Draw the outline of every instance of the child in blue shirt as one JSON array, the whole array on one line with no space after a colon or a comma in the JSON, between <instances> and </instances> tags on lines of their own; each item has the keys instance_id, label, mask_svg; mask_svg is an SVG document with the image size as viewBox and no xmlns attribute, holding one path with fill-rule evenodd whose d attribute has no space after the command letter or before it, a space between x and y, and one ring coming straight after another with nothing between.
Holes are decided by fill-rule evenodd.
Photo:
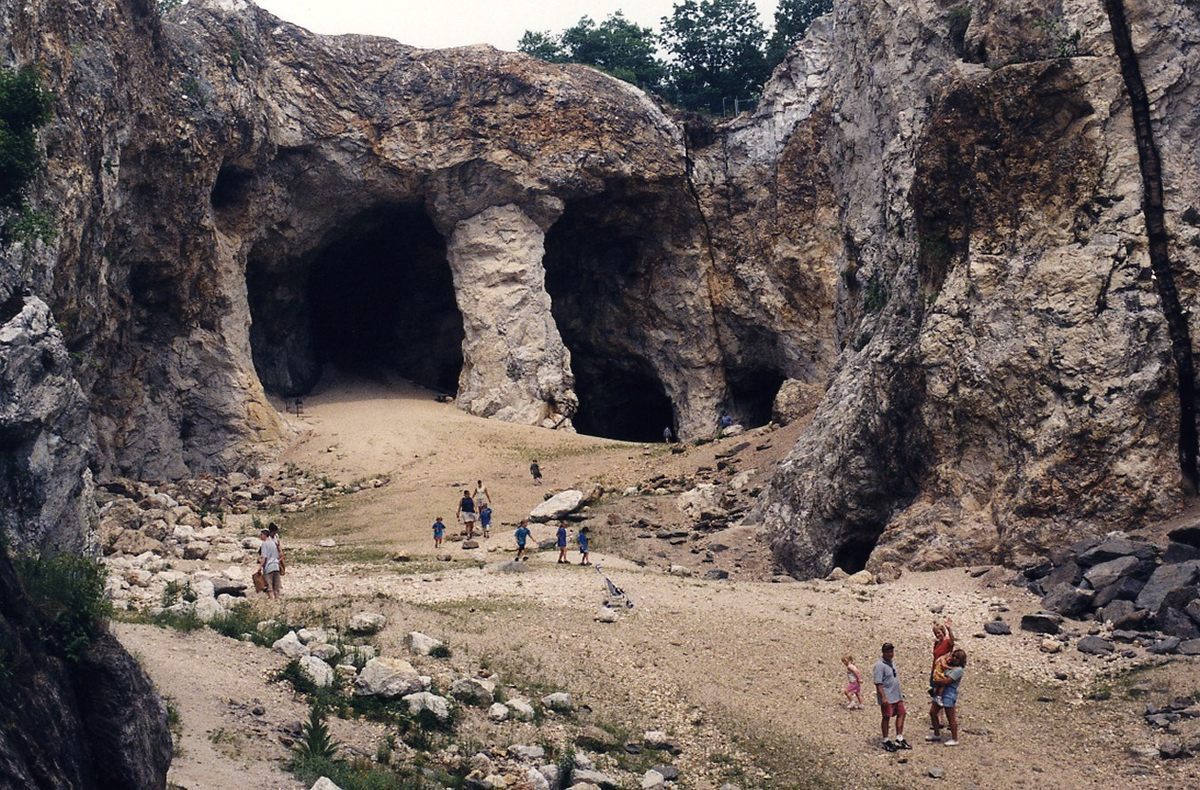
<instances>
[{"instance_id":1,"label":"child in blue shirt","mask_svg":"<svg viewBox=\"0 0 1200 790\"><path fill-rule=\"evenodd\" d=\"M589 536L587 527L583 527L578 531L577 540L581 554L581 560L580 565L590 565L588 549Z\"/></svg>"},{"instance_id":2,"label":"child in blue shirt","mask_svg":"<svg viewBox=\"0 0 1200 790\"><path fill-rule=\"evenodd\" d=\"M567 551L567 531L566 527L560 524L556 533L556 542L559 552L559 556L557 561L560 565L569 563L566 555Z\"/></svg>"},{"instance_id":3,"label":"child in blue shirt","mask_svg":"<svg viewBox=\"0 0 1200 790\"><path fill-rule=\"evenodd\" d=\"M489 505L485 504L480 510L479 515L480 524L482 529L483 537L488 539L490 536L490 527L492 515L492 510Z\"/></svg>"},{"instance_id":4,"label":"child in blue shirt","mask_svg":"<svg viewBox=\"0 0 1200 790\"><path fill-rule=\"evenodd\" d=\"M435 548L441 547L443 539L445 528L442 517L438 516L432 526Z\"/></svg>"},{"instance_id":5,"label":"child in blue shirt","mask_svg":"<svg viewBox=\"0 0 1200 790\"><path fill-rule=\"evenodd\" d=\"M522 521L515 531L514 534L517 544L517 552L516 561L528 561L528 557L526 554L526 542L531 533L525 521Z\"/></svg>"}]
</instances>

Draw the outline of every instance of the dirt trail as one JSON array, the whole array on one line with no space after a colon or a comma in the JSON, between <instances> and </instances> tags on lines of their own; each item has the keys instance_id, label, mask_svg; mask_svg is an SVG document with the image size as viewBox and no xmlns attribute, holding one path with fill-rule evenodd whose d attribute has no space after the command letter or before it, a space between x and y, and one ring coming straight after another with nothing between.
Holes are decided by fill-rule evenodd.
<instances>
[{"instance_id":1,"label":"dirt trail","mask_svg":"<svg viewBox=\"0 0 1200 790\"><path fill-rule=\"evenodd\" d=\"M345 480L388 473L389 485L343 498L333 509L283 517L284 534L296 548L333 534L340 547L324 553L311 551L288 571L285 607L339 621L366 607L389 615L389 626L377 640L384 653L400 651L403 635L414 628L447 640L462 662L488 665L503 677L548 687L565 687L590 703L598 717L629 729L665 729L685 745L678 762L684 787L714 787L729 779L743 786L786 787L812 783L859 787L932 785L931 768L956 785L988 787L1100 787L1133 780L1145 788L1195 785L1195 767L1130 759L1128 746L1155 743L1155 735L1138 719L1138 703L1118 694L1105 703L1084 699L1099 681L1103 662L1069 650L1054 657L1038 652L1038 640L1015 629L1020 614L1038 607L1025 592L956 570L907 575L885 586L858 588L831 583L716 582L676 577L621 559L619 545L602 545L593 556L634 598L637 608L613 625L592 622L603 593L600 578L592 569L556 565L548 551L514 572L505 531L472 553L448 543L454 562L436 563L427 526L437 514L450 519L458 485L484 479L502 520L515 520L552 489L599 478L616 488L668 469L682 470L710 463L720 447L708 446L671 457L666 450L480 420L436 402L424 391L358 384L309 396L300 424L308 432L281 459ZM258 786L291 786L275 766L280 748L245 749L228 774L228 754L196 732L255 724L225 700L259 699L271 711L265 719L302 718L303 706L263 680L265 670L283 662L272 653L210 634L186 637L145 627L121 627L120 636L145 659L152 676L183 712L184 750L172 779L187 788ZM914 750L891 756L878 748L878 720L868 680L865 711L840 708L841 653L851 652L867 674L884 639L894 642L911 710L907 731ZM956 748L925 744L929 627L936 606L952 618L971 659L961 697L962 744ZM973 638L1000 605L1015 631L1011 636ZM540 490L527 478L528 459L541 459L548 485ZM394 563L381 554L398 549L411 554L411 562ZM785 449L790 435L762 439Z\"/></svg>"}]
</instances>

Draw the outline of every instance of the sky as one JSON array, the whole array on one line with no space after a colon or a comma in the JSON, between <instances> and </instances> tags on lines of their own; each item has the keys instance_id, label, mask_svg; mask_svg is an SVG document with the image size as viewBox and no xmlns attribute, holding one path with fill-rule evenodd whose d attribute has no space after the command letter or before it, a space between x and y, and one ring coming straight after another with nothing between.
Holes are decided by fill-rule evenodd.
<instances>
[{"instance_id":1,"label":"sky","mask_svg":"<svg viewBox=\"0 0 1200 790\"><path fill-rule=\"evenodd\" d=\"M252 0L260 6L281 18L322 34L358 33L386 36L414 46L436 48L485 43L507 50L514 50L524 30L547 30L557 33L587 15L599 21L618 9L629 19L644 26L658 28L659 20L672 11L673 0ZM770 30L777 0L755 0L766 28Z\"/></svg>"}]
</instances>

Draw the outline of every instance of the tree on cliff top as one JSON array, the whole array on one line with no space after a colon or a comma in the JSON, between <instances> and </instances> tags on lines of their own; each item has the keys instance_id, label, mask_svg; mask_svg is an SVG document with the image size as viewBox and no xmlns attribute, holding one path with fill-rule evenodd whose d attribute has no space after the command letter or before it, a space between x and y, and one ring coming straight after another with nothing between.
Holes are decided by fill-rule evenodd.
<instances>
[{"instance_id":1,"label":"tree on cliff top","mask_svg":"<svg viewBox=\"0 0 1200 790\"><path fill-rule=\"evenodd\" d=\"M757 96L771 69L765 53L766 32L759 21L757 11L751 0L685 0L674 5L672 14L662 20L662 42L672 56L669 97L683 107L721 113L723 100L746 99Z\"/></svg>"},{"instance_id":2,"label":"tree on cliff top","mask_svg":"<svg viewBox=\"0 0 1200 790\"><path fill-rule=\"evenodd\" d=\"M548 32L526 31L517 46L520 51L550 62L570 62L592 65L614 76L648 90L660 90L665 76L665 66L656 54L656 35L652 29L637 25L627 20L619 10L599 24L586 15L578 23L557 36Z\"/></svg>"},{"instance_id":3,"label":"tree on cliff top","mask_svg":"<svg viewBox=\"0 0 1200 790\"><path fill-rule=\"evenodd\" d=\"M767 45L768 61L773 64L781 62L793 44L803 37L809 27L816 19L832 10L833 0L780 0L774 15L775 28Z\"/></svg>"},{"instance_id":4,"label":"tree on cliff top","mask_svg":"<svg viewBox=\"0 0 1200 790\"><path fill-rule=\"evenodd\" d=\"M36 142L36 130L50 118L51 98L41 87L35 68L27 66L19 69L0 68L0 246L14 240L29 241L35 238L47 239L53 234L48 220L28 205L27 186L43 164Z\"/></svg>"}]
</instances>

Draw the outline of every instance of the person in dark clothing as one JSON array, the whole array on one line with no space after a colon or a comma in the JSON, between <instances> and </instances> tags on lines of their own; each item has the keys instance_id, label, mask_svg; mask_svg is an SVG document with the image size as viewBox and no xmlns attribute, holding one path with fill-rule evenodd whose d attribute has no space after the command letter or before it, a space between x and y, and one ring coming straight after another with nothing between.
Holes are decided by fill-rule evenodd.
<instances>
[{"instance_id":1,"label":"person in dark clothing","mask_svg":"<svg viewBox=\"0 0 1200 790\"><path fill-rule=\"evenodd\" d=\"M460 521L463 525L467 539L473 539L476 520L475 504L468 491L463 489L463 495L459 505L459 517Z\"/></svg>"},{"instance_id":2,"label":"person in dark clothing","mask_svg":"<svg viewBox=\"0 0 1200 790\"><path fill-rule=\"evenodd\" d=\"M530 473L533 479L535 485L542 485L542 474L538 462L535 458L531 463L530 468Z\"/></svg>"}]
</instances>

